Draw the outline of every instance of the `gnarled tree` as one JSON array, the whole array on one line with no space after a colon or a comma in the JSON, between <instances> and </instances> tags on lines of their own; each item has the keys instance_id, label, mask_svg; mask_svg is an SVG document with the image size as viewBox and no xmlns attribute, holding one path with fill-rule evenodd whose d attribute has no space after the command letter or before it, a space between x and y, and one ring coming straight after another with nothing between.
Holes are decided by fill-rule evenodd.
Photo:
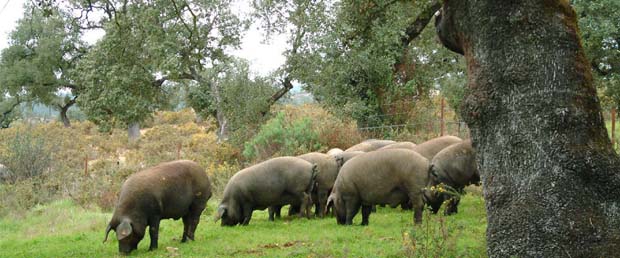
<instances>
[{"instance_id":1,"label":"gnarled tree","mask_svg":"<svg viewBox=\"0 0 620 258\"><path fill-rule=\"evenodd\" d=\"M620 159L611 146L604 124L591 73L591 66L581 46L576 14L566 0L536 0L512 1L467 0L446 0L436 24L439 36L447 48L465 55L470 91L465 97L461 114L468 124L478 155L478 164L482 173L488 220L487 240L490 257L616 257L620 248Z\"/></svg>"},{"instance_id":2,"label":"gnarled tree","mask_svg":"<svg viewBox=\"0 0 620 258\"><path fill-rule=\"evenodd\" d=\"M18 21L17 26L10 34L10 44L8 48L2 50L0 57L0 91L5 95L18 98L22 102L36 102L57 108L60 113L60 119L66 127L70 127L70 121L66 112L76 103L76 98L80 95L81 85L77 85L75 81L80 76L75 73L76 65L88 50L85 42L80 39L81 34L79 26L71 17L69 13L56 7L51 6L44 10L31 5L25 5L24 17Z\"/></svg>"}]
</instances>

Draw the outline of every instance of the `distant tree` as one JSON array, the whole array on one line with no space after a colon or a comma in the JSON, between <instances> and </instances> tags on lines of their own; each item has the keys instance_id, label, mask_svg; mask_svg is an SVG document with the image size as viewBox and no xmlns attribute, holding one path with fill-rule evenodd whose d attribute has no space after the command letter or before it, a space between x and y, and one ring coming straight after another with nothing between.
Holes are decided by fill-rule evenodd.
<instances>
[{"instance_id":1,"label":"distant tree","mask_svg":"<svg viewBox=\"0 0 620 258\"><path fill-rule=\"evenodd\" d=\"M86 73L85 80L88 98L81 99L85 113L94 121L106 128L118 122L134 128L155 110L160 108L167 95L163 86L166 81L192 80L200 84L213 85L208 89L215 102L216 113L221 113L220 90L215 84L209 84L203 75L209 67L214 67L230 58L225 51L239 46L241 34L245 27L245 23L230 11L231 0L211 1L204 0L184 1L145 1L72 1L74 8L81 11L82 24L92 28L101 27L106 31L105 37L96 45L94 50L82 64L82 71ZM89 20L89 12L102 11L105 15L101 20L95 21ZM224 124L222 116L216 116L220 124Z\"/></svg>"},{"instance_id":2,"label":"distant tree","mask_svg":"<svg viewBox=\"0 0 620 258\"><path fill-rule=\"evenodd\" d=\"M261 112L269 109L270 104L267 100L276 92L276 89L271 81L266 78L259 76L252 76L248 62L243 59L233 58L229 62L221 64L207 71L203 76L207 83L195 85L190 87L188 97L189 105L193 107L200 115L218 117L216 102L220 104L219 108L222 112L218 114L224 117L219 119L220 125L218 132L221 140L227 139L230 132L260 124L263 119ZM217 87L220 91L219 102L214 100L215 97L210 94L213 86L209 84L217 84Z\"/></svg>"},{"instance_id":3,"label":"distant tree","mask_svg":"<svg viewBox=\"0 0 620 258\"><path fill-rule=\"evenodd\" d=\"M50 8L45 11L28 4L25 7L24 17L18 21L17 26L10 34L9 47L2 51L0 61L0 91L16 100L37 102L57 108L60 113L60 118L66 127L70 127L70 121L67 115L68 109L75 104L82 87L76 83L76 77L75 68L77 63L88 50L85 42L80 39L81 35L79 26L74 21L68 13L57 8Z\"/></svg>"},{"instance_id":4,"label":"distant tree","mask_svg":"<svg viewBox=\"0 0 620 258\"><path fill-rule=\"evenodd\" d=\"M487 216L487 250L490 257L616 257L620 248L620 158L614 151L608 137L592 77L592 63L587 59L581 43L577 23L578 15L566 0L544 1L535 0L515 1L461 0L457 1L444 1L442 15L438 18L437 29L440 38L446 47L464 55L467 65L469 90L463 101L461 112L470 129L482 178Z\"/></svg>"},{"instance_id":5,"label":"distant tree","mask_svg":"<svg viewBox=\"0 0 620 258\"><path fill-rule=\"evenodd\" d=\"M584 49L593 69L597 85L604 90L605 95L611 98L615 107L620 109L620 11L620 2L612 0L593 1L591 0L571 0L577 13Z\"/></svg>"},{"instance_id":6,"label":"distant tree","mask_svg":"<svg viewBox=\"0 0 620 258\"><path fill-rule=\"evenodd\" d=\"M285 33L289 38L289 49L285 53L286 63L281 69L284 78L301 82L308 91L312 93L318 102L328 107L335 112L353 116L361 126L372 126L390 122L390 114L407 112L418 99L426 98L441 78L452 72L452 78L464 78L457 73L460 67L457 56L441 48L434 39L433 29L424 30L440 6L439 1L433 0L419 1L369 1L363 0L325 1L254 1L256 13L268 33Z\"/></svg>"},{"instance_id":7,"label":"distant tree","mask_svg":"<svg viewBox=\"0 0 620 258\"><path fill-rule=\"evenodd\" d=\"M289 92L293 87L292 81L301 79L303 72L311 66L312 61L304 59L304 53L312 50L309 43L308 38L319 33L323 30L328 29L325 22L328 17L328 13L329 1L309 1L305 0L295 1L286 1L282 0L270 1L257 0L252 2L253 11L253 15L261 26L265 34L266 40L270 40L273 35L284 34L287 38L288 46L284 53L286 59L285 63L275 73L280 79L282 86L272 97L267 100L268 104L266 107L270 106Z\"/></svg>"}]
</instances>

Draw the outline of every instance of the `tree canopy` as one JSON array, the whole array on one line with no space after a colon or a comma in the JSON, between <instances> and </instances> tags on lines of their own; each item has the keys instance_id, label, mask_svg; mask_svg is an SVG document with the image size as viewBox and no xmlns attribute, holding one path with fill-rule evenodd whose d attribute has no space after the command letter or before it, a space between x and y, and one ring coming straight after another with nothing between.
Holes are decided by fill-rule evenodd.
<instances>
[{"instance_id":1,"label":"tree canopy","mask_svg":"<svg viewBox=\"0 0 620 258\"><path fill-rule=\"evenodd\" d=\"M440 93L454 109L459 109L461 100L466 91L463 59L439 46L433 26L427 26L441 5L439 0L397 1L339 0L251 1L249 5L251 17L245 17L236 10L241 4L231 0L115 1L104 0L88 1L73 0L63 4L52 1L34 1L39 4L28 5L25 15L12 34L10 47L2 51L0 69L0 86L7 99L2 106L11 107L12 103L34 101L56 106L63 111L75 103L104 130L144 121L156 110L169 108L170 93L179 92L177 87L186 86L194 108L200 113L213 116L222 130L219 134L226 139L226 126L241 122L236 116L246 111L231 111L226 87L240 84L229 78L244 78L245 82L259 88L253 98L257 114L263 116L269 113L269 107L289 92L299 82L322 105L335 113L356 119L360 128L423 119L420 110L431 103L428 98ZM610 0L600 2L573 0L578 13L585 50L598 79L597 84L615 105L620 104L618 28L620 15L613 11L620 4ZM244 62L232 57L232 50L239 47L245 31L252 22L259 24L268 41L277 33L288 38L284 64L268 78L258 78L243 70ZM82 35L94 30L104 31L104 37L90 47L81 40Z\"/></svg>"},{"instance_id":2,"label":"tree canopy","mask_svg":"<svg viewBox=\"0 0 620 258\"><path fill-rule=\"evenodd\" d=\"M17 26L10 35L10 46L2 51L0 59L0 92L22 102L33 101L56 107L64 113L63 120L67 126L69 122L66 116L66 110L75 103L75 99L80 93L82 89L76 82L76 78L81 75L75 73L76 65L88 50L86 43L81 38L81 33L79 27L67 12L58 8L49 9L45 12L27 3L24 17L18 21Z\"/></svg>"},{"instance_id":3,"label":"tree canopy","mask_svg":"<svg viewBox=\"0 0 620 258\"><path fill-rule=\"evenodd\" d=\"M206 83L202 77L204 71L228 60L229 56L224 53L228 49L238 47L245 23L229 10L231 1L156 1L152 2L132 1L100 2L90 2L85 5L79 2L74 3L81 10L101 10L107 15L95 23L85 18L82 23L94 27L101 26L105 31L105 36L98 42L80 65L80 70L84 74L82 78L86 91L83 98L79 100L89 118L101 125L115 121L128 125L132 123L139 123L150 116L153 111L165 107L168 95L163 83L187 80L192 80L202 83Z\"/></svg>"},{"instance_id":4,"label":"tree canopy","mask_svg":"<svg viewBox=\"0 0 620 258\"><path fill-rule=\"evenodd\" d=\"M610 98L616 108L620 108L620 13L616 10L620 10L620 2L611 0L598 1L584 0L572 0L579 19L579 25L584 48L592 66L598 87L602 89L606 97Z\"/></svg>"},{"instance_id":5,"label":"tree canopy","mask_svg":"<svg viewBox=\"0 0 620 258\"><path fill-rule=\"evenodd\" d=\"M285 53L286 63L281 70L286 74L285 78L301 82L317 101L337 113L351 115L358 120L360 126L371 126L395 122L396 114L408 113L418 100L425 99L436 89L441 88L443 78L448 78L452 81L464 77L458 57L438 46L433 29L424 29L440 6L438 1L359 1L255 1L256 13L267 33L283 33L288 36L289 48Z\"/></svg>"}]
</instances>

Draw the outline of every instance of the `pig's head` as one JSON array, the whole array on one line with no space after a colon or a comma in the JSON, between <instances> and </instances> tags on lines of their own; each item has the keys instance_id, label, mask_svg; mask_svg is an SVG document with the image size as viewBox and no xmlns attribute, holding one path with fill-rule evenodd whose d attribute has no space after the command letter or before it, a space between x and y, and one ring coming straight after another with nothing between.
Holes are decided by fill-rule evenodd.
<instances>
[{"instance_id":1,"label":"pig's head","mask_svg":"<svg viewBox=\"0 0 620 258\"><path fill-rule=\"evenodd\" d=\"M119 220L112 220L109 224L106 230L104 242L107 241L108 235L111 230L115 230L117 238L119 245L119 252L122 254L128 254L133 250L137 249L138 244L143 238L145 234L145 230L146 226L142 223L135 222L128 218L124 218Z\"/></svg>"},{"instance_id":2,"label":"pig's head","mask_svg":"<svg viewBox=\"0 0 620 258\"><path fill-rule=\"evenodd\" d=\"M345 208L342 202L340 195L333 191L332 191L327 200L325 211L329 210L330 206L331 206L334 212L336 218L339 225L344 225L346 221L346 213Z\"/></svg>"},{"instance_id":3,"label":"pig's head","mask_svg":"<svg viewBox=\"0 0 620 258\"><path fill-rule=\"evenodd\" d=\"M233 226L242 223L242 215L239 206L229 203L223 203L219 205L219 206L215 215L215 221L222 219L221 220L221 226Z\"/></svg>"}]
</instances>

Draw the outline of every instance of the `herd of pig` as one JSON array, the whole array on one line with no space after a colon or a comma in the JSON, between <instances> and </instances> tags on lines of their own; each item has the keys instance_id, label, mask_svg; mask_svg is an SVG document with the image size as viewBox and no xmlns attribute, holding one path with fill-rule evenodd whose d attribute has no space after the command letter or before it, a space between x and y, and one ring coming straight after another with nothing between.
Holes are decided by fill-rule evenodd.
<instances>
[{"instance_id":1,"label":"herd of pig","mask_svg":"<svg viewBox=\"0 0 620 258\"><path fill-rule=\"evenodd\" d=\"M345 150L333 149L325 153L314 152L294 157L277 157L240 170L228 181L215 216L216 221L221 219L221 224L231 226L239 224L246 225L251 221L252 211L268 209L270 221L280 216L280 208L290 204L289 213L310 217L310 210L314 204L316 216L322 217L331 212L336 218L338 224L350 225L361 206L362 216L362 225L368 225L370 214L375 205L400 206L404 209L413 209L413 221L420 224L424 206L428 205L434 214L438 211L442 203L446 202L445 214L456 213L459 199L443 191L429 190L440 184L460 192L467 185L480 182L480 178L475 161L475 154L471 146L471 141L452 136L442 136L417 145L410 142L397 142L386 140L367 140ZM106 240L111 229L116 232L120 252L126 254L136 249L149 227L150 250L157 248L160 219L182 219L184 226L181 242L194 239L194 233L200 220L200 216L212 194L209 179L204 169L192 161L180 160L160 164L132 175L123 183L115 210L105 232Z\"/></svg>"}]
</instances>

